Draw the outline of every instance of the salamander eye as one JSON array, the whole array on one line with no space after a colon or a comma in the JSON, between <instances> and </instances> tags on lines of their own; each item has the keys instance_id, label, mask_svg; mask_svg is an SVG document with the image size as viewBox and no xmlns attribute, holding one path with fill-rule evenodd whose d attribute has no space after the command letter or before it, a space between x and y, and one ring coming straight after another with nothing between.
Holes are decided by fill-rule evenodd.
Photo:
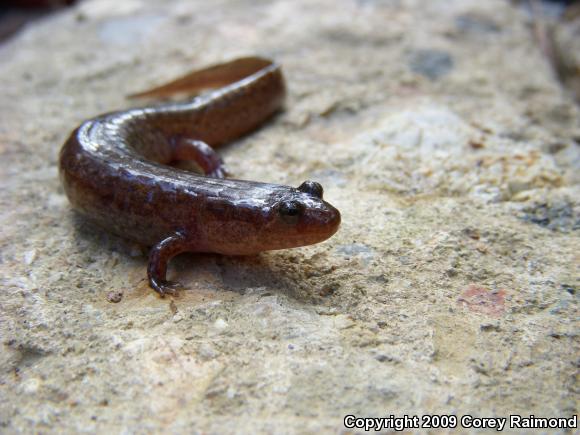
<instances>
[{"instance_id":1,"label":"salamander eye","mask_svg":"<svg viewBox=\"0 0 580 435\"><path fill-rule=\"evenodd\" d=\"M318 198L322 199L323 195L323 190L322 186L318 183L313 181L308 180L304 182L298 187L299 191L312 195Z\"/></svg>"},{"instance_id":2,"label":"salamander eye","mask_svg":"<svg viewBox=\"0 0 580 435\"><path fill-rule=\"evenodd\" d=\"M279 212L282 219L285 223L292 224L297 223L299 219L304 207L302 204L296 201L283 201L279 206Z\"/></svg>"}]
</instances>

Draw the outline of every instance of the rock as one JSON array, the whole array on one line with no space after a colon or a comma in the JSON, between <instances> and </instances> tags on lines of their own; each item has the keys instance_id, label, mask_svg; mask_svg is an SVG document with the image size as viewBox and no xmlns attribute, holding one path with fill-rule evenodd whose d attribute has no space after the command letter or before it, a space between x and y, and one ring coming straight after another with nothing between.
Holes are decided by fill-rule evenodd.
<instances>
[{"instance_id":1,"label":"rock","mask_svg":"<svg viewBox=\"0 0 580 435\"><path fill-rule=\"evenodd\" d=\"M509 414L571 417L578 394L572 381L577 374L578 218L580 195L579 109L561 85L530 32L530 17L505 0L289 1L222 0L215 2L87 0L30 24L0 47L0 117L1 186L0 323L0 433L116 432L121 424L130 433L342 433L344 415L366 416L444 414L505 417ZM297 186L308 178L322 183L325 197L342 211L340 232L322 244L242 258L200 254L181 256L170 264L169 278L185 285L177 298L159 298L146 284L146 249L105 232L71 213L56 171L59 149L73 128L88 117L138 104L123 97L219 61L253 54L272 57L283 65L289 92L285 110L264 127L220 151L235 177ZM572 24L555 35L563 48L576 46Z\"/></svg>"},{"instance_id":2,"label":"rock","mask_svg":"<svg viewBox=\"0 0 580 435\"><path fill-rule=\"evenodd\" d=\"M501 30L497 23L490 17L485 15L471 12L473 13L465 13L456 17L455 22L456 28L461 32L465 34L473 34L473 35L498 33Z\"/></svg>"},{"instance_id":3,"label":"rock","mask_svg":"<svg viewBox=\"0 0 580 435\"><path fill-rule=\"evenodd\" d=\"M449 73L453 67L453 59L451 55L445 51L433 49L420 49L412 52L410 56L409 64L412 71L422 75L432 80L435 80Z\"/></svg>"}]
</instances>

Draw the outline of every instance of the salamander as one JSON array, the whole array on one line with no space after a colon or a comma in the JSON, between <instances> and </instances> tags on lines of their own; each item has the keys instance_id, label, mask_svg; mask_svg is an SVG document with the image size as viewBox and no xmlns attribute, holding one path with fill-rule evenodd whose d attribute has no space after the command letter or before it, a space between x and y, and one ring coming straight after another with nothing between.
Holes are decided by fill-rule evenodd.
<instances>
[{"instance_id":1,"label":"salamander","mask_svg":"<svg viewBox=\"0 0 580 435\"><path fill-rule=\"evenodd\" d=\"M59 157L59 174L65 192L74 210L107 230L151 248L147 271L150 286L162 296L175 293L180 284L166 280L167 266L172 257L184 252L203 252L230 255L251 255L264 251L299 247L324 241L338 230L341 220L340 212L323 199L323 188L318 182L306 181L296 188L282 185L226 178L227 172L222 160L214 149L256 129L283 107L286 91L285 82L280 65L268 59L248 57L205 68L163 85L136 95L142 97L164 97L185 91L199 93L195 98L180 103L172 102L104 114L86 121L73 131L62 147ZM201 173L172 166L175 162L191 160L201 168ZM208 92L199 94L200 90L212 89Z\"/></svg>"}]
</instances>

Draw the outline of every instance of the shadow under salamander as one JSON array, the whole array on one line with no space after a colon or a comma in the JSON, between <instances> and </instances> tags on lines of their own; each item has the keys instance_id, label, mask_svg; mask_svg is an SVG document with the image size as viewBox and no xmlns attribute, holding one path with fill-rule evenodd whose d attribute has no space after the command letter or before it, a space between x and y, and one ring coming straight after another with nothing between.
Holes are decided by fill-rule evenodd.
<instances>
[{"instance_id":1,"label":"shadow under salamander","mask_svg":"<svg viewBox=\"0 0 580 435\"><path fill-rule=\"evenodd\" d=\"M284 256L291 255L283 252L268 252L251 256L228 256L211 253L186 253L178 255L169 263L168 278L182 284L183 288L180 292L194 292L202 286L207 291L230 291L243 295L250 289L260 289L260 294L284 294L294 300L311 304L316 296L310 293L310 287L298 267L286 267L290 261ZM69 214L76 240L84 242L77 244L76 254L91 257L118 252L129 268L142 268L142 279L133 283L134 288L142 287L148 291L155 292L147 285L147 261L149 248L111 233L75 212L71 210ZM119 273L118 270L102 271L105 279L109 273Z\"/></svg>"}]
</instances>

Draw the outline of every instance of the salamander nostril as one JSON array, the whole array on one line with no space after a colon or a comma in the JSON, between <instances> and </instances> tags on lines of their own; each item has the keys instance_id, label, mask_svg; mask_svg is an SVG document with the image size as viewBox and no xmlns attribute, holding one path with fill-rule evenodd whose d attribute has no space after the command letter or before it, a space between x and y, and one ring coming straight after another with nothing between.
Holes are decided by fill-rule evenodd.
<instances>
[{"instance_id":1,"label":"salamander nostril","mask_svg":"<svg viewBox=\"0 0 580 435\"><path fill-rule=\"evenodd\" d=\"M308 180L304 182L298 187L299 192L300 191L309 194L321 199L323 198L323 190L322 186L318 183L313 181Z\"/></svg>"}]
</instances>

